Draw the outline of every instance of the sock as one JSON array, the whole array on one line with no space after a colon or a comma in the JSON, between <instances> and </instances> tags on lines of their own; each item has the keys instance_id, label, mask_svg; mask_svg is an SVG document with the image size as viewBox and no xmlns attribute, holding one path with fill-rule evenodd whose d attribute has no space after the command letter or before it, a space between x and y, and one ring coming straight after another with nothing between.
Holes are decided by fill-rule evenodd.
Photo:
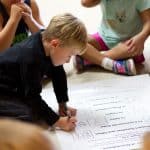
<instances>
[{"instance_id":1,"label":"sock","mask_svg":"<svg viewBox=\"0 0 150 150\"><path fill-rule=\"evenodd\" d=\"M102 61L101 66L106 69L112 71L113 69L113 64L114 60L110 59L111 58L104 57Z\"/></svg>"}]
</instances>

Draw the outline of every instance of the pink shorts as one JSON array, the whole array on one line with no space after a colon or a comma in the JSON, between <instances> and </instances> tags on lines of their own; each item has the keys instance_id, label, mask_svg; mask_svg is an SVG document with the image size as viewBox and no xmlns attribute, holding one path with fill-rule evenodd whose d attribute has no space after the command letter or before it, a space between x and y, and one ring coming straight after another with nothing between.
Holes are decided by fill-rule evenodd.
<instances>
[{"instance_id":1,"label":"pink shorts","mask_svg":"<svg viewBox=\"0 0 150 150\"><path fill-rule=\"evenodd\" d=\"M109 50L108 46L107 46L99 34L100 33L97 33L90 35L99 43L101 48L103 49L101 50L107 50L105 51ZM140 55L133 58L135 63L141 63L145 61L145 59L143 54Z\"/></svg>"}]
</instances>

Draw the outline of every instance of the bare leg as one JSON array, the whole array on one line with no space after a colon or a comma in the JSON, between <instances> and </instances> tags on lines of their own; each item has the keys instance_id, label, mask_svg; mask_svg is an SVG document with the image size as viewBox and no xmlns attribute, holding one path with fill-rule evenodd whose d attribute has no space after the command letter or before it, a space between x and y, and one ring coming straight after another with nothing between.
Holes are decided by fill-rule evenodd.
<instances>
[{"instance_id":1,"label":"bare leg","mask_svg":"<svg viewBox=\"0 0 150 150\"><path fill-rule=\"evenodd\" d=\"M99 51L103 51L103 50L98 42L90 35L88 37L88 48L87 52L83 55L81 56L84 58L90 61L91 61L91 63L97 64L99 63L100 65L100 61L105 57L106 57L110 58L114 60L125 59L132 57L131 53L128 52L128 48L124 43L120 43L111 49L104 52L105 53L98 54L99 52L100 53ZM92 54L94 56L89 56ZM97 52L94 51L98 51L98 52L97 54ZM99 60L98 58L99 56Z\"/></svg>"},{"instance_id":2,"label":"bare leg","mask_svg":"<svg viewBox=\"0 0 150 150\"><path fill-rule=\"evenodd\" d=\"M103 55L99 52L101 49L101 47L99 43L90 35L88 37L88 43L86 52L82 55L83 58L89 61L94 64L99 65L100 65L102 61L105 56Z\"/></svg>"},{"instance_id":3,"label":"bare leg","mask_svg":"<svg viewBox=\"0 0 150 150\"><path fill-rule=\"evenodd\" d=\"M134 56L130 53L129 53L127 45L124 43L122 42L120 43L111 49L106 51L104 52L106 53L103 53L104 56L110 58L114 60L123 59L125 59L133 57ZM93 47L99 51L103 51L103 50L100 45L95 39L96 38L93 38L90 34L88 38L88 43L93 46Z\"/></svg>"},{"instance_id":4,"label":"bare leg","mask_svg":"<svg viewBox=\"0 0 150 150\"><path fill-rule=\"evenodd\" d=\"M106 57L108 57L114 60L124 59L131 58L134 56L128 51L128 47L123 43L120 43L111 49L105 52L104 55Z\"/></svg>"},{"instance_id":5,"label":"bare leg","mask_svg":"<svg viewBox=\"0 0 150 150\"><path fill-rule=\"evenodd\" d=\"M99 51L103 50L102 49L100 45L95 39L96 38L93 38L90 34L88 37L88 43L93 46L93 47Z\"/></svg>"},{"instance_id":6,"label":"bare leg","mask_svg":"<svg viewBox=\"0 0 150 150\"><path fill-rule=\"evenodd\" d=\"M99 65L100 65L102 61L105 56L100 53L96 48L89 44L87 46L87 50L86 51L82 56L83 58L89 61L94 64Z\"/></svg>"},{"instance_id":7,"label":"bare leg","mask_svg":"<svg viewBox=\"0 0 150 150\"><path fill-rule=\"evenodd\" d=\"M110 52L112 53L105 53L103 54L98 51L98 50L102 50L98 42L92 38L89 38L90 40L88 44L87 45L87 49L83 55L81 57L77 56L76 57L76 61L75 66L78 72L80 72L84 70L86 66L91 65L89 64L87 65L82 58L86 59L86 60L90 61L91 64L95 64L101 66L106 69L117 73L131 75L135 75L136 73L136 71L133 60L129 59L131 60L118 61L114 61L114 60L110 58L119 59L121 59L121 57L127 57L122 53L125 51L121 52L119 51L116 55L117 50L116 49L114 49ZM122 47L122 46L123 45L119 46ZM116 50L116 52L114 51ZM110 56L108 55L110 54Z\"/></svg>"}]
</instances>

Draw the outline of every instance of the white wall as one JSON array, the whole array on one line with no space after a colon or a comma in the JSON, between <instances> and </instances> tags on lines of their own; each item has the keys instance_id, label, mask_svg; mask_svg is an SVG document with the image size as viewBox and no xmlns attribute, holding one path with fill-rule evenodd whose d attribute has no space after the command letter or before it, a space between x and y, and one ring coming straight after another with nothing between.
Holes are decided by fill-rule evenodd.
<instances>
[{"instance_id":1,"label":"white wall","mask_svg":"<svg viewBox=\"0 0 150 150\"><path fill-rule=\"evenodd\" d=\"M101 17L100 10L99 6L91 8L85 8L82 6L81 5L80 0L36 0L39 6L41 14L41 17L45 25L47 26L49 22L52 17L53 16L60 13L69 12L81 19L85 24L89 33L93 33L97 31L97 27Z\"/></svg>"}]
</instances>

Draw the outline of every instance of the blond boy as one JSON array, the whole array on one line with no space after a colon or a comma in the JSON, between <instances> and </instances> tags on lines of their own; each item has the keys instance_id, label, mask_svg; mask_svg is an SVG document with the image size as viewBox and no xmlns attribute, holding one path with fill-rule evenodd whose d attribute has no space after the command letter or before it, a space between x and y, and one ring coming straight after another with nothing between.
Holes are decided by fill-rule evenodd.
<instances>
[{"instance_id":1,"label":"blond boy","mask_svg":"<svg viewBox=\"0 0 150 150\"><path fill-rule=\"evenodd\" d=\"M74 129L76 125L76 118L74 117L76 113L76 109L67 106L67 101L69 100L67 92L67 84L66 75L62 65L70 60L71 56L79 54L85 49L87 42L87 35L85 27L82 22L71 14L64 14L53 17L49 25L46 30L41 31L33 35L21 43L17 44L12 47L7 49L2 53L0 53L0 117L10 117L32 122L37 122L42 120L51 126L55 126L67 131ZM41 80L48 66L50 71L55 94L58 102L59 111L59 115L54 112L45 102L40 95L42 89ZM71 118L66 116L70 113Z\"/></svg>"}]
</instances>

